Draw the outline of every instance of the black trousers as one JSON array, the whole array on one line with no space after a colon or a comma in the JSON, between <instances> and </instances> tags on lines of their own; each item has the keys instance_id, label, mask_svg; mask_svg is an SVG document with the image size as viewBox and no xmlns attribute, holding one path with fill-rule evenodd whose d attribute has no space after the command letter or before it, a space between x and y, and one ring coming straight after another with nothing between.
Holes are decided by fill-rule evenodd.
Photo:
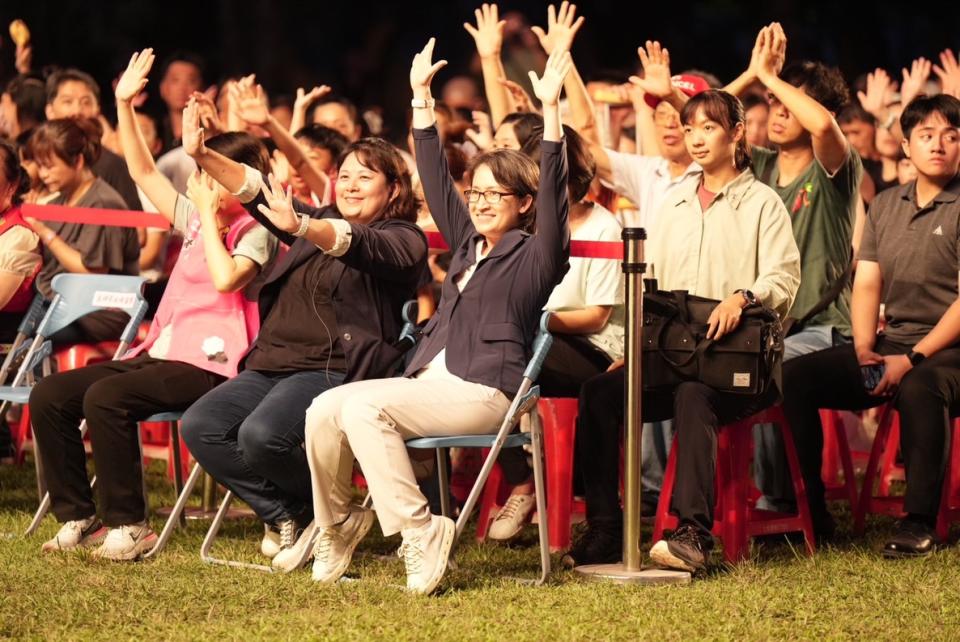
<instances>
[{"instance_id":1,"label":"black trousers","mask_svg":"<svg viewBox=\"0 0 960 642\"><path fill-rule=\"evenodd\" d=\"M900 446L905 466L906 489L904 511L932 520L937 516L946 462L949 456L949 419L960 412L960 348L950 348L940 351L906 373L893 399L872 397L864 387L861 371L853 345L844 345L789 360L783 365L784 409L795 440L811 511L826 511L821 471L823 438L819 409L861 410L891 401L900 415ZM892 342L880 336L874 351L884 356L909 353L911 346Z\"/></svg>"},{"instance_id":2,"label":"black trousers","mask_svg":"<svg viewBox=\"0 0 960 642\"><path fill-rule=\"evenodd\" d=\"M546 357L537 383L541 389L541 397L579 397L581 387L585 381L604 372L612 362L608 355L581 336L556 334L551 348ZM501 451L498 460L507 483L511 485L518 485L528 480L532 472L528 463L525 451L520 448L509 448ZM575 458L575 470L580 466Z\"/></svg>"},{"instance_id":3,"label":"black trousers","mask_svg":"<svg viewBox=\"0 0 960 642\"><path fill-rule=\"evenodd\" d=\"M32 390L29 403L33 428L54 515L62 522L90 517L98 511L105 525L113 527L143 521L146 512L137 422L159 412L184 410L197 399L223 381L224 377L182 362L160 360L142 355L130 360L106 362L45 377ZM96 507L87 474L85 452L78 428L83 417L87 420L97 478L97 502Z\"/></svg>"},{"instance_id":4,"label":"black trousers","mask_svg":"<svg viewBox=\"0 0 960 642\"><path fill-rule=\"evenodd\" d=\"M672 391L659 393L644 392L642 403L643 422L654 422L673 418L675 433L674 446L677 450L676 479L672 495L671 509L678 517L680 523L695 526L705 535L710 535L713 525L717 430L724 425L749 416L772 404L777 398L776 387L770 386L768 392L760 396L747 396L719 392L700 382L685 382ZM618 528L622 523L622 511L619 498L619 458L625 394L625 368L621 368L592 378L583 385L579 399L579 414L575 448L581 461L588 522L593 526Z\"/></svg>"}]
</instances>

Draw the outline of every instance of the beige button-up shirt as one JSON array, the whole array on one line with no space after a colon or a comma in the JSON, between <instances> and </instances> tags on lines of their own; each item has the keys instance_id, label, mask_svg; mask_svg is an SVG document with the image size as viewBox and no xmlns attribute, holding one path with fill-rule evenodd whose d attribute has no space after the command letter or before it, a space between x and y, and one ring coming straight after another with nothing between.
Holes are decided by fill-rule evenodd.
<instances>
[{"instance_id":1,"label":"beige button-up shirt","mask_svg":"<svg viewBox=\"0 0 960 642\"><path fill-rule=\"evenodd\" d=\"M757 181L750 170L746 170L720 190L706 211L702 211L697 192L700 184L700 175L691 176L671 191L663 203L647 245L648 272L657 279L660 290L685 290L694 295L721 300L741 289L750 289L761 302L785 316L793 301L800 284L800 254L794 238L789 214L778 195L769 187Z\"/></svg>"}]
</instances>

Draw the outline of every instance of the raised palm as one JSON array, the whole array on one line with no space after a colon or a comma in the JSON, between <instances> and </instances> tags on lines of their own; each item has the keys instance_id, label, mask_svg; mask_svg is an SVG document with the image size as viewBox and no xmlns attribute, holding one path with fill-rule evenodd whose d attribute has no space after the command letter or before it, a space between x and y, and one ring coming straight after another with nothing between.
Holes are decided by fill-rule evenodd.
<instances>
[{"instance_id":1,"label":"raised palm","mask_svg":"<svg viewBox=\"0 0 960 642\"><path fill-rule=\"evenodd\" d=\"M299 225L298 217L293 208L292 195L292 190L289 186L285 189L278 179L271 173L268 177L268 185L263 186L262 192L267 203L258 205L258 210L272 222L277 228L289 232L295 231Z\"/></svg>"},{"instance_id":2,"label":"raised palm","mask_svg":"<svg viewBox=\"0 0 960 642\"><path fill-rule=\"evenodd\" d=\"M195 98L190 98L183 112L182 125L182 145L185 152L191 156L195 156L201 153L204 148L204 131L200 124L199 106Z\"/></svg>"},{"instance_id":3,"label":"raised palm","mask_svg":"<svg viewBox=\"0 0 960 642\"><path fill-rule=\"evenodd\" d=\"M230 87L230 92L239 115L242 120L252 125L264 125L269 119L269 109L266 97L261 86L253 83L252 75L249 82L245 79Z\"/></svg>"},{"instance_id":4,"label":"raised palm","mask_svg":"<svg viewBox=\"0 0 960 642\"><path fill-rule=\"evenodd\" d=\"M638 54L645 73L642 78L632 76L631 81L639 87L646 93L661 98L665 98L671 94L673 90L671 79L669 51L656 41L647 41L644 47L638 48Z\"/></svg>"},{"instance_id":5,"label":"raised palm","mask_svg":"<svg viewBox=\"0 0 960 642\"><path fill-rule=\"evenodd\" d=\"M128 66L119 79L115 91L115 96L118 101L125 102L133 100L145 87L148 81L147 77L149 73L155 58L152 48L147 48L140 52L135 52L129 61Z\"/></svg>"},{"instance_id":6,"label":"raised palm","mask_svg":"<svg viewBox=\"0 0 960 642\"><path fill-rule=\"evenodd\" d=\"M903 78L901 85L901 101L904 106L908 104L916 97L921 94L932 70L932 62L922 57L913 61L910 69L905 68L902 70Z\"/></svg>"},{"instance_id":7,"label":"raised palm","mask_svg":"<svg viewBox=\"0 0 960 642\"><path fill-rule=\"evenodd\" d=\"M537 37L543 49L549 54L557 49L569 51L572 47L573 42L577 32L584 22L584 17L576 18L576 6L565 0L561 3L559 13L551 3L548 8L548 27L546 33L540 26L535 26L531 29Z\"/></svg>"},{"instance_id":8,"label":"raised palm","mask_svg":"<svg viewBox=\"0 0 960 642\"><path fill-rule=\"evenodd\" d=\"M471 23L464 23L464 28L474 39L478 54L483 58L499 55L502 47L504 26L506 22L499 19L497 4L485 3L480 8L475 10L475 15L477 24L475 28Z\"/></svg>"},{"instance_id":9,"label":"raised palm","mask_svg":"<svg viewBox=\"0 0 960 642\"><path fill-rule=\"evenodd\" d=\"M443 60L433 63L432 57L436 39L432 37L422 50L414 56L410 72L410 80L411 86L415 91L419 89L429 89L432 80L436 73L443 67L447 65L447 61Z\"/></svg>"},{"instance_id":10,"label":"raised palm","mask_svg":"<svg viewBox=\"0 0 960 642\"><path fill-rule=\"evenodd\" d=\"M572 65L572 59L568 51L558 49L551 53L548 59L542 76L538 78L535 72L530 71L529 75L536 97L545 105L554 105L558 103L560 93L562 89L564 80Z\"/></svg>"}]
</instances>

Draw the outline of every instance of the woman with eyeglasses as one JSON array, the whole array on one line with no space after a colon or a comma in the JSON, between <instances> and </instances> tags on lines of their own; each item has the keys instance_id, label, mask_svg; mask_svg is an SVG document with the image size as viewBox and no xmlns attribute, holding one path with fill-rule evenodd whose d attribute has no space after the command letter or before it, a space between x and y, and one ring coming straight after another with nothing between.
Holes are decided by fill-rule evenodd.
<instances>
[{"instance_id":1,"label":"woman with eyeglasses","mask_svg":"<svg viewBox=\"0 0 960 642\"><path fill-rule=\"evenodd\" d=\"M306 414L307 451L313 478L314 512L319 531L314 551L313 580L323 583L335 583L348 568L354 548L373 524L373 511L351 503L352 460L356 459L364 473L384 535L400 532L404 538L399 552L406 565L408 591L426 594L436 589L445 571L456 528L452 519L431 515L427 502L417 485L403 441L433 435L492 433L497 430L519 386L544 304L566 271L569 253L567 173L558 102L564 76L571 66L568 52L559 51L549 59L542 79L531 73L531 79L544 108L544 132L539 172L531 158L514 150L497 150L477 156L471 163L472 182L464 203L450 176L435 124L430 82L446 61L432 62L433 38L414 58L410 75L417 163L429 208L453 255L437 312L423 330L423 338L403 378L347 384L318 396Z\"/></svg>"}]
</instances>

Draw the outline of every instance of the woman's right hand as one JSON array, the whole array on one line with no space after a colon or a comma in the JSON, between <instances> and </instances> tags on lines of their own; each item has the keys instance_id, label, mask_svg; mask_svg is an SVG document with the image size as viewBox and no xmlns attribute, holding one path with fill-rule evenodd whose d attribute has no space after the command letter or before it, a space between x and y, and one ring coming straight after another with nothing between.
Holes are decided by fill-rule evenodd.
<instances>
[{"instance_id":1,"label":"woman's right hand","mask_svg":"<svg viewBox=\"0 0 960 642\"><path fill-rule=\"evenodd\" d=\"M528 73L536 96L544 106L554 106L558 104L560 94L563 87L564 79L572 66L572 58L567 50L556 49L549 55L542 77L538 78L534 70Z\"/></svg>"},{"instance_id":2,"label":"woman's right hand","mask_svg":"<svg viewBox=\"0 0 960 642\"><path fill-rule=\"evenodd\" d=\"M194 157L200 156L205 152L204 137L204 129L200 126L199 107L196 99L191 97L183 111L182 126L182 145L184 150L189 156Z\"/></svg>"},{"instance_id":3,"label":"woman's right hand","mask_svg":"<svg viewBox=\"0 0 960 642\"><path fill-rule=\"evenodd\" d=\"M192 174L189 178L187 184L187 197L196 207L201 214L209 215L213 215L218 212L220 204L220 192L209 175L198 171Z\"/></svg>"},{"instance_id":4,"label":"woman's right hand","mask_svg":"<svg viewBox=\"0 0 960 642\"><path fill-rule=\"evenodd\" d=\"M464 27L474 39L478 55L482 58L489 58L500 55L503 41L503 32L506 21L499 19L497 4L484 4L475 11L477 26L475 27L469 23L464 23Z\"/></svg>"},{"instance_id":5,"label":"woman's right hand","mask_svg":"<svg viewBox=\"0 0 960 642\"><path fill-rule=\"evenodd\" d=\"M430 85L435 74L442 68L447 65L447 61L443 59L433 64L432 57L436 38L430 38L425 47L414 56L410 72L410 83L415 99L426 99L430 97Z\"/></svg>"},{"instance_id":6,"label":"woman's right hand","mask_svg":"<svg viewBox=\"0 0 960 642\"><path fill-rule=\"evenodd\" d=\"M152 48L147 48L139 52L135 52L129 61L128 66L119 79L115 91L116 102L130 103L144 89L148 82L147 78L155 59Z\"/></svg>"},{"instance_id":7,"label":"woman's right hand","mask_svg":"<svg viewBox=\"0 0 960 642\"><path fill-rule=\"evenodd\" d=\"M292 190L289 186L285 189L273 174L268 174L268 185L264 185L262 191L267 204L258 204L258 209L276 228L288 233L292 233L298 229L300 224L300 218L293 208Z\"/></svg>"}]
</instances>

